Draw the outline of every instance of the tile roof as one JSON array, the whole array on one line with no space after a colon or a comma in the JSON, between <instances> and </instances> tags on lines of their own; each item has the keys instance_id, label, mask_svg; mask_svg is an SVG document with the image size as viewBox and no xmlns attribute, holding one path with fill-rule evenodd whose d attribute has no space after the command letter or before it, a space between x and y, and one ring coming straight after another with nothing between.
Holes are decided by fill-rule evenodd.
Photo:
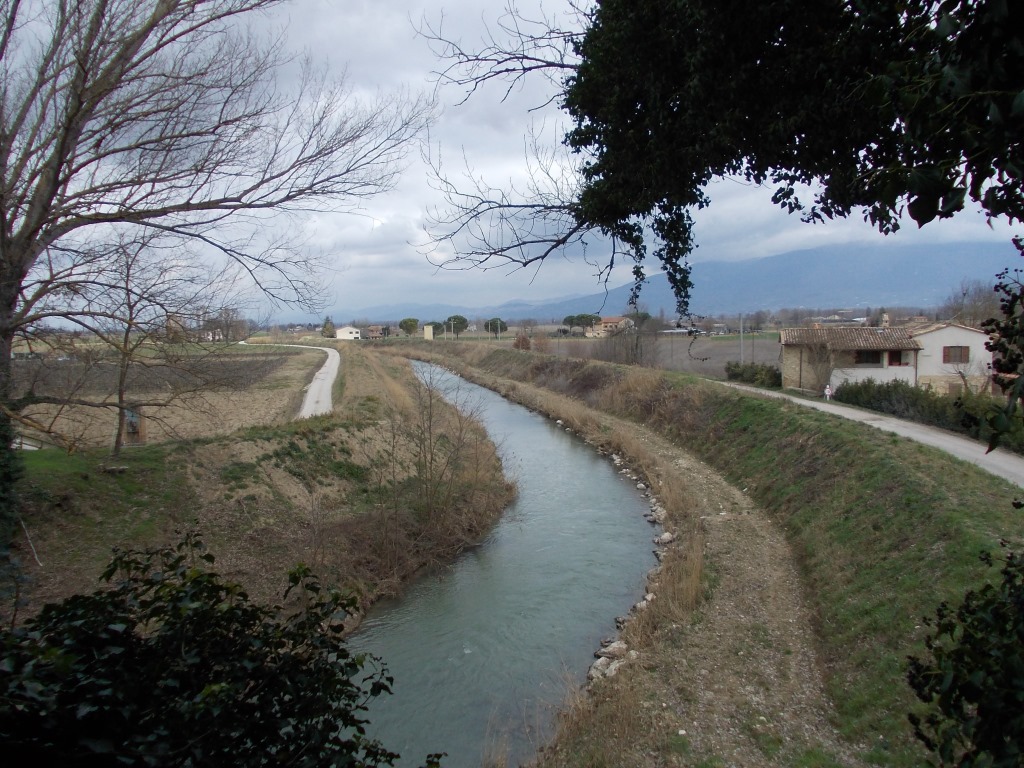
<instances>
[{"instance_id":1,"label":"tile roof","mask_svg":"<svg viewBox=\"0 0 1024 768\"><path fill-rule=\"evenodd\" d=\"M833 327L831 328L803 328L781 329L781 345L804 346L818 346L823 345L834 351L863 350L921 350L921 345L913 339L905 328L898 327L894 328Z\"/></svg>"},{"instance_id":2,"label":"tile roof","mask_svg":"<svg viewBox=\"0 0 1024 768\"><path fill-rule=\"evenodd\" d=\"M985 332L977 328L951 322L924 322L908 323L905 327L912 337L919 336L949 327L971 331L983 335L987 335Z\"/></svg>"}]
</instances>

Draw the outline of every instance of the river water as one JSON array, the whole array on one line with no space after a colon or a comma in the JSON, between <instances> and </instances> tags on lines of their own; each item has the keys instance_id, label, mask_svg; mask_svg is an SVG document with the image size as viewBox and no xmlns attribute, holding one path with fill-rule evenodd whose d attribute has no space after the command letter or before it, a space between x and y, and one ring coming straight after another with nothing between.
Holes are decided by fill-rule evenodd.
<instances>
[{"instance_id":1,"label":"river water","mask_svg":"<svg viewBox=\"0 0 1024 768\"><path fill-rule=\"evenodd\" d=\"M447 752L442 764L451 768L475 767L496 756L507 757L509 766L530 759L553 732L554 717L568 690L580 687L601 639L615 635L614 617L625 614L643 593L645 575L656 563L652 553L653 528L642 517L648 506L634 483L622 477L608 460L552 422L489 391L418 363L417 374L442 387L447 399L476 406L509 475L517 481L519 494L490 535L477 547L462 554L451 567L416 580L399 599L376 604L351 640L351 647L381 656L394 678L393 695L380 697L371 704L369 734L403 756L399 766L418 766L429 752Z\"/></svg>"}]
</instances>

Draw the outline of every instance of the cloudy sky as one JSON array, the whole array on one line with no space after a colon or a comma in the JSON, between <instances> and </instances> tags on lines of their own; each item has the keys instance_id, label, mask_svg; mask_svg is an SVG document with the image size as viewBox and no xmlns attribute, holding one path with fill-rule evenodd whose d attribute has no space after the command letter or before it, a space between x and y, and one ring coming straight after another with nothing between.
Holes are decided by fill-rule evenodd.
<instances>
[{"instance_id":1,"label":"cloudy sky","mask_svg":"<svg viewBox=\"0 0 1024 768\"><path fill-rule=\"evenodd\" d=\"M506 0L294 0L284 8L278 21L287 24L289 46L306 50L337 72L345 71L355 93L435 92L440 112L429 134L429 153L442 157L454 176L465 158L476 174L496 186L524 180L527 134L532 122L547 137L560 135L558 109L534 110L551 94L550 85L539 77L505 97L505 88L492 84L460 105L465 93L455 86L437 87L434 73L443 66L416 28L425 20L436 26L442 22L447 36L461 40L465 48L475 48L501 16ZM414 148L397 186L390 192L365 203L358 213L318 215L310 223L310 243L328 257L328 304L340 318L351 319L363 307L407 301L418 303L449 302L474 307L516 299L537 300L599 291L595 267L578 255L550 260L538 270L453 271L435 268L424 253L430 210L445 204L434 189L419 150ZM725 179L711 187L712 205L698 217L697 235L700 246L693 261L762 257L797 249L855 241L876 245L944 240L1008 240L1012 230L1004 226L990 228L980 213L968 214L918 230L912 221L896 235L884 238L859 219L809 226L770 205L770 192ZM556 16L566 11L565 1L543 0L545 13ZM609 279L614 287L629 282L629 267L623 266ZM519 2L523 15L538 17L541 3ZM600 243L589 244L591 261L603 250Z\"/></svg>"}]
</instances>

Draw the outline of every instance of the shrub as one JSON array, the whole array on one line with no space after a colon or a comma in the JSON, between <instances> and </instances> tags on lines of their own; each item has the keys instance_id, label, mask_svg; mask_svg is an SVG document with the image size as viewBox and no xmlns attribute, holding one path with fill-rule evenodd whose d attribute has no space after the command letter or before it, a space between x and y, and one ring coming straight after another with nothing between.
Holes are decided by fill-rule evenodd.
<instances>
[{"instance_id":1,"label":"shrub","mask_svg":"<svg viewBox=\"0 0 1024 768\"><path fill-rule=\"evenodd\" d=\"M778 388L782 386L782 374L778 367L770 364L742 363L731 361L726 363L725 370L727 380L744 382L762 387L771 387Z\"/></svg>"},{"instance_id":2,"label":"shrub","mask_svg":"<svg viewBox=\"0 0 1024 768\"><path fill-rule=\"evenodd\" d=\"M945 603L939 606L934 620L924 620L935 629L925 640L931 658L923 661L911 656L908 679L919 699L930 707L927 716L909 715L917 736L938 758L941 765L1016 768L1024 763L1024 556L1009 551L1002 567L1002 582L966 592L962 603L955 612ZM986 552L981 559L991 566L993 558Z\"/></svg>"},{"instance_id":3,"label":"shrub","mask_svg":"<svg viewBox=\"0 0 1024 768\"><path fill-rule=\"evenodd\" d=\"M953 430L964 431L961 426L962 412L955 406L956 398L921 388L904 381L893 381L880 383L872 379L844 383L837 388L833 396L836 401L892 415L901 418Z\"/></svg>"},{"instance_id":4,"label":"shrub","mask_svg":"<svg viewBox=\"0 0 1024 768\"><path fill-rule=\"evenodd\" d=\"M390 765L397 756L365 736L363 713L367 699L389 691L391 680L371 656L349 654L339 630L352 601L333 592L326 592L303 566L291 572L285 597L295 607L291 610L254 605L238 585L227 583L207 568L214 558L203 551L199 538L191 534L176 546L153 551L117 552L101 578L113 587L44 606L40 614L19 628L0 633L0 740L10 764L163 766L196 765L270 766Z\"/></svg>"},{"instance_id":5,"label":"shrub","mask_svg":"<svg viewBox=\"0 0 1024 768\"><path fill-rule=\"evenodd\" d=\"M529 336L522 332L519 332L515 337L513 344L513 348L518 350L527 351L531 350L531 341Z\"/></svg>"},{"instance_id":6,"label":"shrub","mask_svg":"<svg viewBox=\"0 0 1024 768\"><path fill-rule=\"evenodd\" d=\"M958 396L937 393L902 381L880 383L872 379L844 383L837 388L833 396L836 401L868 409L924 424L961 433L986 442L990 441L994 430L988 414L1001 409L996 406L999 401L987 394L965 392ZM999 444L1012 451L1024 454L1024 432L1021 428L1020 414L1014 419L1006 419L1000 426Z\"/></svg>"}]
</instances>

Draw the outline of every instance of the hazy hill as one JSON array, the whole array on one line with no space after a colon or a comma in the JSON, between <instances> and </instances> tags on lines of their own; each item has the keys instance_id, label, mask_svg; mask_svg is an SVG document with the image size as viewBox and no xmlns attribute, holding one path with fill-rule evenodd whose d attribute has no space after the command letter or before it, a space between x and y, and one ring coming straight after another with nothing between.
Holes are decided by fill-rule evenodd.
<instances>
[{"instance_id":1,"label":"hazy hill","mask_svg":"<svg viewBox=\"0 0 1024 768\"><path fill-rule=\"evenodd\" d=\"M995 274L1008 267L1017 267L1018 256L1010 242L1002 243L951 243L936 245L882 246L844 245L789 252L766 258L727 262L703 262L693 265L694 290L690 308L696 313L712 315L796 307L821 308L898 306L928 308L939 305L965 280L994 281ZM607 291L546 301L515 300L499 305L471 307L448 304L388 304L335 312L335 316L391 320L412 316L422 320L441 319L456 313L472 318L499 316L507 320L531 318L543 321L581 313L619 314L625 310L630 290L628 284ZM675 316L675 302L664 275L653 275L643 289L639 303L650 313Z\"/></svg>"}]
</instances>

